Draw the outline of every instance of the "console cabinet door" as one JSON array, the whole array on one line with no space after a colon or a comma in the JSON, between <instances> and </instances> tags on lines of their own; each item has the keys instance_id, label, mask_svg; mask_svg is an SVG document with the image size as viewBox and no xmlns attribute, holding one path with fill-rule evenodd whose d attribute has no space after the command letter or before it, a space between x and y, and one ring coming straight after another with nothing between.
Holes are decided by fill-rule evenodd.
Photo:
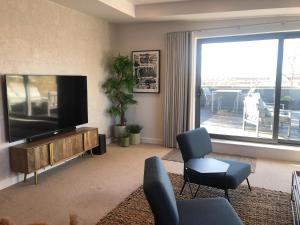
<instances>
[{"instance_id":1,"label":"console cabinet door","mask_svg":"<svg viewBox=\"0 0 300 225\"><path fill-rule=\"evenodd\" d=\"M56 140L52 143L50 144L50 148L52 148L52 154L51 152L52 157L51 164L54 164L64 159L64 155L65 147L64 149L65 141L64 139L59 139L57 140Z\"/></svg>"},{"instance_id":2,"label":"console cabinet door","mask_svg":"<svg viewBox=\"0 0 300 225\"><path fill-rule=\"evenodd\" d=\"M55 163L60 161L71 157L74 155L76 155L83 151L83 145L82 134L78 134L66 138L57 140L53 142L53 161L51 162Z\"/></svg>"},{"instance_id":3,"label":"console cabinet door","mask_svg":"<svg viewBox=\"0 0 300 225\"><path fill-rule=\"evenodd\" d=\"M48 145L41 145L27 150L28 167L28 171L29 173L45 167L49 165L50 163L49 149Z\"/></svg>"},{"instance_id":4,"label":"console cabinet door","mask_svg":"<svg viewBox=\"0 0 300 225\"><path fill-rule=\"evenodd\" d=\"M82 134L79 134L66 138L66 155L64 156L68 157L79 154L79 153L83 152L83 141Z\"/></svg>"},{"instance_id":5,"label":"console cabinet door","mask_svg":"<svg viewBox=\"0 0 300 225\"><path fill-rule=\"evenodd\" d=\"M98 135L98 131L96 128L95 130L91 130L86 132L82 135L84 135L84 151L90 150L98 146L99 144Z\"/></svg>"}]
</instances>

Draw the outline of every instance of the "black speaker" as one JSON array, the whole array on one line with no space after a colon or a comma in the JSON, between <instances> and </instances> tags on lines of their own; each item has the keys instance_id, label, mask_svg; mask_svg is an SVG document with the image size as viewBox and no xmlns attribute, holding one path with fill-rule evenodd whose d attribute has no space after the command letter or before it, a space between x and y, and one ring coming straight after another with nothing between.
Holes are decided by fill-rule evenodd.
<instances>
[{"instance_id":1,"label":"black speaker","mask_svg":"<svg viewBox=\"0 0 300 225\"><path fill-rule=\"evenodd\" d=\"M104 134L99 134L98 138L99 142L99 146L93 149L93 154L97 155L101 155L105 153L106 153L106 135Z\"/></svg>"}]
</instances>

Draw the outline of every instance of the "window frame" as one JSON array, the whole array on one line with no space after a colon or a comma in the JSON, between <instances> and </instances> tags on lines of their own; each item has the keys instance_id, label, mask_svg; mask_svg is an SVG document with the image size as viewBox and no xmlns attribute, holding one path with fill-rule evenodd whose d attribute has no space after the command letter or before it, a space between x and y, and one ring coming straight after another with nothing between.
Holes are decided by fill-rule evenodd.
<instances>
[{"instance_id":1,"label":"window frame","mask_svg":"<svg viewBox=\"0 0 300 225\"><path fill-rule=\"evenodd\" d=\"M195 64L196 68L195 89L195 127L200 127L201 125L200 117L201 117L200 101L201 89L201 71L202 57L201 59L202 46L203 44L212 43L240 42L247 41L278 39L278 44L277 63L276 68L275 95L274 118L273 122L272 139L254 137L250 137L231 135L227 135L210 133L211 138L240 141L261 143L274 144L300 145L300 140L286 140L278 138L279 124L280 102L281 95L282 73L283 58L284 48L284 40L291 39L300 38L300 32L298 31L296 32L287 32L265 33L260 34L240 35L218 37L206 38L197 38L196 43L196 60Z\"/></svg>"}]
</instances>

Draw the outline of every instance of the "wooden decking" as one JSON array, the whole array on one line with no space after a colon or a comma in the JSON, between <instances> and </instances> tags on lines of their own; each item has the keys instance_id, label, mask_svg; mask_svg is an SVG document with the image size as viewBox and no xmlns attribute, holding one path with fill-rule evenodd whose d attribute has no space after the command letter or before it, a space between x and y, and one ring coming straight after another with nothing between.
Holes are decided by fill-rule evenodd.
<instances>
[{"instance_id":1,"label":"wooden decking","mask_svg":"<svg viewBox=\"0 0 300 225\"><path fill-rule=\"evenodd\" d=\"M212 113L210 107L201 107L201 126L206 128L210 133L218 134L235 136L256 137L255 126L248 124L244 132L242 125L243 120L242 117L242 112L234 112L227 110L220 110L216 112ZM284 126L279 127L279 138L287 140L296 140L300 141L300 130L299 126L300 112L294 111L292 114L292 124L291 133L290 137L287 137L287 126L283 125ZM262 124L259 129L259 138L267 138L272 139L272 131L270 125L266 125Z\"/></svg>"}]
</instances>

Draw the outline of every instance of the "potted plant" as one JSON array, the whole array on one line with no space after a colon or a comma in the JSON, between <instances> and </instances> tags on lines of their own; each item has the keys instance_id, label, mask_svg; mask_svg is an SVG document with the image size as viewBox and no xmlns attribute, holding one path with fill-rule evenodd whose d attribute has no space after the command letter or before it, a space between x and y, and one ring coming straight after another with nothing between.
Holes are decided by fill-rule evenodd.
<instances>
[{"instance_id":1,"label":"potted plant","mask_svg":"<svg viewBox=\"0 0 300 225\"><path fill-rule=\"evenodd\" d=\"M136 80L133 74L133 64L128 56L117 55L114 59L112 67L112 72L108 79L105 82L102 87L103 87L108 97L111 101L111 106L107 111L115 118L119 118L119 122L113 128L113 134L115 138L120 138L125 131L126 123L126 119L125 114L130 104L135 104L138 102L134 98L133 94L133 90Z\"/></svg>"},{"instance_id":2,"label":"potted plant","mask_svg":"<svg viewBox=\"0 0 300 225\"><path fill-rule=\"evenodd\" d=\"M294 99L290 96L283 96L280 101L282 105L283 104L284 105L284 109L290 109L292 106L294 102Z\"/></svg>"},{"instance_id":3,"label":"potted plant","mask_svg":"<svg viewBox=\"0 0 300 225\"><path fill-rule=\"evenodd\" d=\"M140 144L141 140L140 133L143 128L143 127L137 124L131 124L133 125L128 125L126 128L126 129L129 134L130 140L130 144L134 145L139 144Z\"/></svg>"},{"instance_id":4,"label":"potted plant","mask_svg":"<svg viewBox=\"0 0 300 225\"><path fill-rule=\"evenodd\" d=\"M121 137L120 140L120 146L124 147L128 147L130 145L130 141L129 134L126 132L124 132Z\"/></svg>"}]
</instances>

